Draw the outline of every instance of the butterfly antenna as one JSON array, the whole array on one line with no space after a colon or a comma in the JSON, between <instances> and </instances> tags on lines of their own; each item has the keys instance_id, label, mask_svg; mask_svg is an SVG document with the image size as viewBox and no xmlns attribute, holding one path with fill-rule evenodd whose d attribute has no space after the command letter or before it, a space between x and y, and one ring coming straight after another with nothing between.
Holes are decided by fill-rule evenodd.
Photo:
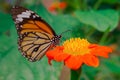
<instances>
[{"instance_id":1,"label":"butterfly antenna","mask_svg":"<svg viewBox=\"0 0 120 80\"><path fill-rule=\"evenodd\" d=\"M16 0L15 5L15 6L19 6L23 0Z\"/></svg>"},{"instance_id":2,"label":"butterfly antenna","mask_svg":"<svg viewBox=\"0 0 120 80\"><path fill-rule=\"evenodd\" d=\"M63 32L59 35L62 35L67 32L71 31L73 30L67 30Z\"/></svg>"}]
</instances>

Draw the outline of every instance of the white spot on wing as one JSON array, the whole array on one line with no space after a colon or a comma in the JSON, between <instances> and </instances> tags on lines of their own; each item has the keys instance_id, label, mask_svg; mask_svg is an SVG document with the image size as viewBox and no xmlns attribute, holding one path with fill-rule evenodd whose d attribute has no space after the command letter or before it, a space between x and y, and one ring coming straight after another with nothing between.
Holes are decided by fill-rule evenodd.
<instances>
[{"instance_id":1,"label":"white spot on wing","mask_svg":"<svg viewBox=\"0 0 120 80\"><path fill-rule=\"evenodd\" d=\"M36 18L35 14L34 16L33 14L33 18Z\"/></svg>"},{"instance_id":2,"label":"white spot on wing","mask_svg":"<svg viewBox=\"0 0 120 80\"><path fill-rule=\"evenodd\" d=\"M18 18L29 18L30 15L18 14L20 15L17 15Z\"/></svg>"},{"instance_id":3,"label":"white spot on wing","mask_svg":"<svg viewBox=\"0 0 120 80\"><path fill-rule=\"evenodd\" d=\"M33 13L35 12L26 10L26 12Z\"/></svg>"},{"instance_id":4,"label":"white spot on wing","mask_svg":"<svg viewBox=\"0 0 120 80\"><path fill-rule=\"evenodd\" d=\"M24 20L21 18L16 18L16 22L19 23L17 22L22 22Z\"/></svg>"},{"instance_id":5,"label":"white spot on wing","mask_svg":"<svg viewBox=\"0 0 120 80\"><path fill-rule=\"evenodd\" d=\"M27 10L25 12L21 12L23 13L17 15L16 22L15 21L16 24L22 22L23 20L23 18L30 18L31 14L32 16L33 18L40 17L36 14L32 15L32 13L35 13L33 11Z\"/></svg>"},{"instance_id":6,"label":"white spot on wing","mask_svg":"<svg viewBox=\"0 0 120 80\"><path fill-rule=\"evenodd\" d=\"M23 15L30 15L32 13L26 12L22 12Z\"/></svg>"},{"instance_id":7,"label":"white spot on wing","mask_svg":"<svg viewBox=\"0 0 120 80\"><path fill-rule=\"evenodd\" d=\"M23 21L23 18L30 18L31 14L32 13L34 12L26 10L26 12L22 12L21 14L17 15L16 22L17 23L19 23Z\"/></svg>"},{"instance_id":8,"label":"white spot on wing","mask_svg":"<svg viewBox=\"0 0 120 80\"><path fill-rule=\"evenodd\" d=\"M22 28L22 24L20 27Z\"/></svg>"},{"instance_id":9,"label":"white spot on wing","mask_svg":"<svg viewBox=\"0 0 120 80\"><path fill-rule=\"evenodd\" d=\"M34 15L38 17L40 16L36 15Z\"/></svg>"}]
</instances>

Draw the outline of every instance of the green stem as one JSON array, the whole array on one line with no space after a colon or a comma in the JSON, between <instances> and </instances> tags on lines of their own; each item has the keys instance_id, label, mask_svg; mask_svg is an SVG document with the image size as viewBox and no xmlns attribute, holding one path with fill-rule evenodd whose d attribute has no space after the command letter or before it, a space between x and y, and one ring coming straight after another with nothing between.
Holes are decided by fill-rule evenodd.
<instances>
[{"instance_id":1,"label":"green stem","mask_svg":"<svg viewBox=\"0 0 120 80\"><path fill-rule=\"evenodd\" d=\"M78 10L81 9L81 2L80 4L79 0L74 0L76 1L68 1L69 5L71 5L74 9Z\"/></svg>"},{"instance_id":2,"label":"green stem","mask_svg":"<svg viewBox=\"0 0 120 80\"><path fill-rule=\"evenodd\" d=\"M97 0L97 1L94 6L93 8L96 9L98 9L102 2L102 0Z\"/></svg>"},{"instance_id":3,"label":"green stem","mask_svg":"<svg viewBox=\"0 0 120 80\"><path fill-rule=\"evenodd\" d=\"M79 70L71 70L71 80L80 80L81 70L81 68L77 69Z\"/></svg>"},{"instance_id":4,"label":"green stem","mask_svg":"<svg viewBox=\"0 0 120 80\"><path fill-rule=\"evenodd\" d=\"M88 8L87 1L85 0L83 0L83 10L87 10Z\"/></svg>"},{"instance_id":5,"label":"green stem","mask_svg":"<svg viewBox=\"0 0 120 80\"><path fill-rule=\"evenodd\" d=\"M104 33L100 41L99 40L99 44L104 44L106 40L109 33L110 27L108 27L108 28Z\"/></svg>"},{"instance_id":6,"label":"green stem","mask_svg":"<svg viewBox=\"0 0 120 80\"><path fill-rule=\"evenodd\" d=\"M81 0L77 0L77 2L76 3L79 8L76 9L81 10L82 10L83 5L83 1Z\"/></svg>"},{"instance_id":7,"label":"green stem","mask_svg":"<svg viewBox=\"0 0 120 80\"><path fill-rule=\"evenodd\" d=\"M87 36L85 37L89 37L95 32L95 28L91 28L87 33Z\"/></svg>"}]
</instances>

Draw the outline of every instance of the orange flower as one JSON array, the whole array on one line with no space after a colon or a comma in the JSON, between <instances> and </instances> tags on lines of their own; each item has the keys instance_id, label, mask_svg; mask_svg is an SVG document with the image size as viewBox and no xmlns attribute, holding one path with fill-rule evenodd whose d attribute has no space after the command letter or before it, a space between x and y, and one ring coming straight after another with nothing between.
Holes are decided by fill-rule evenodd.
<instances>
[{"instance_id":1,"label":"orange flower","mask_svg":"<svg viewBox=\"0 0 120 80\"><path fill-rule=\"evenodd\" d=\"M49 50L46 54L46 55L48 58L49 63L51 64L51 60L54 60L59 62L62 61L66 64L65 65L72 69L76 70L76 69L80 68L82 64L87 64L85 65L96 67L99 65L99 61L98 56L102 56L103 57L108 58L108 54L113 51L112 50L112 49L108 47L104 46L96 45L98 44L93 44L89 43L86 39L75 38L71 38L71 39L64 42L63 45L64 46L58 46L53 49L54 50Z\"/></svg>"},{"instance_id":2,"label":"orange flower","mask_svg":"<svg viewBox=\"0 0 120 80\"><path fill-rule=\"evenodd\" d=\"M54 11L58 9L65 9L67 5L66 2L54 2L54 4L53 2L49 8L48 7L49 11Z\"/></svg>"},{"instance_id":3,"label":"orange flower","mask_svg":"<svg viewBox=\"0 0 120 80\"><path fill-rule=\"evenodd\" d=\"M51 12L56 10L58 6L58 2L53 2L55 3L52 3L50 7L48 8L49 12L50 10Z\"/></svg>"},{"instance_id":4,"label":"orange flower","mask_svg":"<svg viewBox=\"0 0 120 80\"><path fill-rule=\"evenodd\" d=\"M59 5L60 10L61 9L65 9L67 5L66 2L60 2Z\"/></svg>"}]
</instances>

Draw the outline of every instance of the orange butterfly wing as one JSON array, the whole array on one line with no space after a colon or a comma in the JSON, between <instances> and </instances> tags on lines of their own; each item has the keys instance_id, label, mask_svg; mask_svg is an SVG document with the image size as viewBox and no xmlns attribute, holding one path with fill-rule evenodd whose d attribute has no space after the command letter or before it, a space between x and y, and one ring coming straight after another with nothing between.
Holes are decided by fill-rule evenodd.
<instances>
[{"instance_id":1,"label":"orange butterfly wing","mask_svg":"<svg viewBox=\"0 0 120 80\"><path fill-rule=\"evenodd\" d=\"M35 13L34 12L24 8L22 7L16 6L12 8L12 13L11 11L13 19L16 25L17 30L19 38L18 42L19 46L19 50L21 51L23 56L24 56L29 59L28 60L32 61L36 61L41 59L45 54L46 51L53 46L53 41L55 44L56 45L57 44L61 36L56 36L56 35L52 28L40 17Z\"/></svg>"},{"instance_id":2,"label":"orange butterfly wing","mask_svg":"<svg viewBox=\"0 0 120 80\"><path fill-rule=\"evenodd\" d=\"M26 32L32 32L30 31L34 32L32 31L39 32L44 32L48 33L52 35L56 35L54 31L50 26L49 24L48 24L40 17L35 13L34 12L24 8L22 7L17 6L13 7L11 11L13 19L15 22L18 32L20 32L20 34L24 34Z\"/></svg>"}]
</instances>

